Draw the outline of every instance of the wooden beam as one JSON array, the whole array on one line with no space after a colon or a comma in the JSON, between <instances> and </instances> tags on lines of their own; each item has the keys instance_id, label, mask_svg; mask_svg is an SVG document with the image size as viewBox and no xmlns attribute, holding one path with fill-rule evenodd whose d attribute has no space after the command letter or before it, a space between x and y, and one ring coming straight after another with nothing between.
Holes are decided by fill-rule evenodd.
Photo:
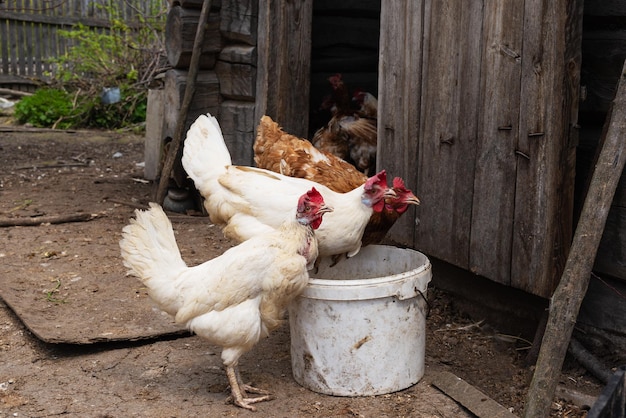
<instances>
[{"instance_id":1,"label":"wooden beam","mask_svg":"<svg viewBox=\"0 0 626 418\"><path fill-rule=\"evenodd\" d=\"M261 0L259 4L259 16L257 48L258 46L255 120L258 122L263 115L268 115L276 121L288 132L301 137L306 137L308 128L308 113L310 70L312 8L312 0L293 1L281 0Z\"/></svg>"},{"instance_id":2,"label":"wooden beam","mask_svg":"<svg viewBox=\"0 0 626 418\"><path fill-rule=\"evenodd\" d=\"M432 380L432 384L474 414L477 418L517 418L510 411L476 388L457 376L449 372L441 372L436 374Z\"/></svg>"},{"instance_id":3,"label":"wooden beam","mask_svg":"<svg viewBox=\"0 0 626 418\"><path fill-rule=\"evenodd\" d=\"M202 46L204 41L205 27L211 7L211 0L204 0L197 28L196 34L184 96L181 106L177 123L174 137L170 145L168 153L165 160L157 190L155 199L157 203L162 204L166 195L170 176L181 145L183 141L184 130L186 125L187 114L190 108L194 93L196 80L202 53Z\"/></svg>"},{"instance_id":4,"label":"wooden beam","mask_svg":"<svg viewBox=\"0 0 626 418\"><path fill-rule=\"evenodd\" d=\"M548 321L535 371L527 396L524 416L530 418L548 416L562 366L579 310L588 286L594 261L613 197L626 160L626 82L626 62L625 62L612 108L606 123L599 154L567 261L559 284L551 298Z\"/></svg>"}]
</instances>

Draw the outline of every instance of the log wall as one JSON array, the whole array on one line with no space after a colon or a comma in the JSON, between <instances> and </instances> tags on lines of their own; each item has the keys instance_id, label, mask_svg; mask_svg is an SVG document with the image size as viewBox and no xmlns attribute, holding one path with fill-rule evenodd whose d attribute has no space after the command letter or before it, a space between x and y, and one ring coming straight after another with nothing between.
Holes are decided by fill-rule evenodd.
<instances>
[{"instance_id":1,"label":"log wall","mask_svg":"<svg viewBox=\"0 0 626 418\"><path fill-rule=\"evenodd\" d=\"M253 163L252 146L256 124L254 118L256 91L257 30L258 22L258 0L213 0L207 22L194 95L186 122L185 132L200 114L209 112L216 116L220 122L226 142L235 164L249 165ZM172 69L166 72L148 98L154 102L148 108L146 138L146 177L153 180L158 177L163 158L154 155L162 155L164 148L174 135L183 98L202 4L202 0L171 0L166 23L166 54ZM190 185L178 160L174 166L172 178L177 186L185 187Z\"/></svg>"}]
</instances>

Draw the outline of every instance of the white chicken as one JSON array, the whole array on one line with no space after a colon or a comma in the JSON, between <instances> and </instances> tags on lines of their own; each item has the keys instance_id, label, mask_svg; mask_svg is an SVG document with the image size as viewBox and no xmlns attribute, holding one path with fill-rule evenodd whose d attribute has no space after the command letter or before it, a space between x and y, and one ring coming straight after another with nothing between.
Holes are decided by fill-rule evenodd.
<instances>
[{"instance_id":1,"label":"white chicken","mask_svg":"<svg viewBox=\"0 0 626 418\"><path fill-rule=\"evenodd\" d=\"M385 198L395 196L395 192L387 186L385 170L366 180L364 184L346 193L335 192L327 187L306 179L290 177L258 168L231 165L231 157L225 144L218 121L211 115L201 115L190 127L184 145L182 160L183 166L204 198L204 204L213 223L222 227L225 236L240 242L255 236L266 234L283 223L286 215L305 191L315 187L322 195L326 203L335 210L326 217L323 225L315 232L319 242L319 257L345 254L349 257L356 255L361 247L361 238L372 213L383 210Z\"/></svg>"},{"instance_id":2,"label":"white chicken","mask_svg":"<svg viewBox=\"0 0 626 418\"><path fill-rule=\"evenodd\" d=\"M148 289L149 295L161 309L173 316L177 323L185 324L190 330L213 344L223 347L221 356L231 389L231 394L234 404L255 411L254 403L271 399L269 393L242 383L238 370L238 359L260 340L279 325L289 302L303 290L308 282L308 267L313 264L318 252L314 231L321 223L323 214L332 211L314 188L299 198L296 211L290 210L289 220L268 234L259 235L228 250L223 255L193 267L188 267L181 257L170 221L159 205L151 203L148 211L136 210L136 217L124 228L120 247L125 266L130 269L129 273L139 278ZM264 395L257 397L248 397L248 392Z\"/></svg>"}]
</instances>

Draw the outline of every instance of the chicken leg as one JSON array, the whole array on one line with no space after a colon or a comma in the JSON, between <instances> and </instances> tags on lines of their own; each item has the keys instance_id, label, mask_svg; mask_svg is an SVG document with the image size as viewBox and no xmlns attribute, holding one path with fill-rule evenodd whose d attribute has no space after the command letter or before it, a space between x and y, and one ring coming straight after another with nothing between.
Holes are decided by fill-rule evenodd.
<instances>
[{"instance_id":1,"label":"chicken leg","mask_svg":"<svg viewBox=\"0 0 626 418\"><path fill-rule=\"evenodd\" d=\"M242 383L237 366L226 366L226 372L229 383L231 387L231 397L234 404L238 406L252 411L256 411L256 409L252 404L264 401L272 400L273 398L267 391ZM261 396L252 398L244 396L249 392L250 393L262 394L265 396Z\"/></svg>"}]
</instances>

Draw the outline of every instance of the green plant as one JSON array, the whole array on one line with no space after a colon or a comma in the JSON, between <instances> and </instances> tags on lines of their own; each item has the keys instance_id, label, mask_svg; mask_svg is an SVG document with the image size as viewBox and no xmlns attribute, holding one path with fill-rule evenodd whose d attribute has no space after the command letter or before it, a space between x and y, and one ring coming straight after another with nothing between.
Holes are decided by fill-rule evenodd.
<instances>
[{"instance_id":1,"label":"green plant","mask_svg":"<svg viewBox=\"0 0 626 418\"><path fill-rule=\"evenodd\" d=\"M49 115L42 114L44 110L55 106L49 103L42 107L26 104L29 122L35 124L32 119L44 119L46 123L40 123L35 126L53 126L61 128L70 128L87 127L113 129L142 126L146 116L147 96L147 86L164 59L162 38L164 30L164 8L161 2L152 1L149 16L138 13L137 21L131 24L123 19L118 5L111 3L99 6L109 18L108 28L94 28L79 23L70 29L58 33L71 42L72 46L64 54L53 60L54 70L49 75L51 79L50 84L58 90L65 91L67 100L59 110L59 114ZM118 103L104 104L100 98L103 88L120 87L122 99Z\"/></svg>"},{"instance_id":2,"label":"green plant","mask_svg":"<svg viewBox=\"0 0 626 418\"><path fill-rule=\"evenodd\" d=\"M61 280L59 279L54 279L56 280L56 284L54 288L45 291L45 295L46 300L50 302L59 304L62 303L66 303L65 299L61 299L56 297L55 295L59 293L61 285Z\"/></svg>"},{"instance_id":3,"label":"green plant","mask_svg":"<svg viewBox=\"0 0 626 418\"><path fill-rule=\"evenodd\" d=\"M36 91L32 96L28 96L19 101L15 106L15 117L21 123L29 123L36 127L66 127L71 125L69 116L72 114L73 108L72 100L69 94L63 90L48 88L44 88ZM64 118L66 122L61 122Z\"/></svg>"}]
</instances>

